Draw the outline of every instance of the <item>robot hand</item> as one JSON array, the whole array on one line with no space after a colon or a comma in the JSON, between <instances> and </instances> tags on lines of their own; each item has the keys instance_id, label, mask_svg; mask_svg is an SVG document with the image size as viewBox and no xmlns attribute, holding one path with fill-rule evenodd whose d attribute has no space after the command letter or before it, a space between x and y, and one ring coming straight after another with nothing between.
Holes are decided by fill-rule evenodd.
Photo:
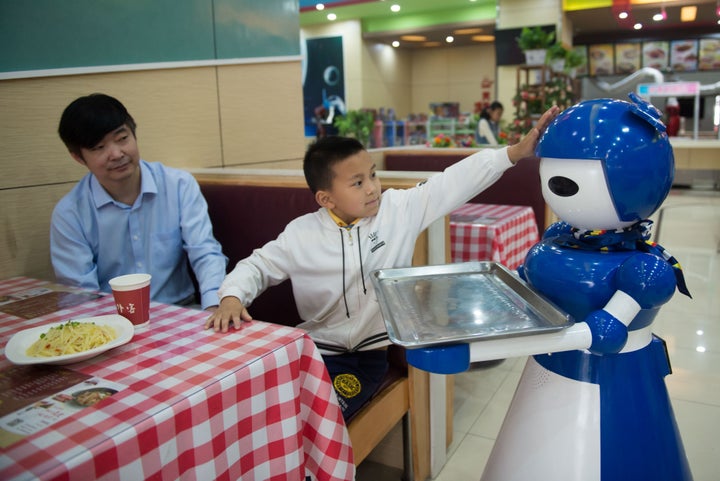
<instances>
[{"instance_id":1,"label":"robot hand","mask_svg":"<svg viewBox=\"0 0 720 481\"><path fill-rule=\"evenodd\" d=\"M628 331L626 326L617 318L605 310L597 310L589 314L585 321L588 325L592 334L592 343L589 349L593 354L604 354L617 353L625 346L628 336Z\"/></svg>"}]
</instances>

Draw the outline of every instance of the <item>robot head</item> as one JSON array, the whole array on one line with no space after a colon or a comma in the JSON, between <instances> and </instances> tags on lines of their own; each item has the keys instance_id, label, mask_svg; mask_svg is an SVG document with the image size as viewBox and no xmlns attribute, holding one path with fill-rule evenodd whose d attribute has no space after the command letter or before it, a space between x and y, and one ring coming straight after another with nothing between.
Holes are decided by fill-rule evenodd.
<instances>
[{"instance_id":1,"label":"robot head","mask_svg":"<svg viewBox=\"0 0 720 481\"><path fill-rule=\"evenodd\" d=\"M612 99L598 99L582 102L562 112L548 127L539 142L535 153L542 159L540 170L543 192L546 201L560 218L576 227L592 229L604 229L621 228L647 218L660 207L670 190L674 174L674 158L664 124L660 121L661 113L650 104L631 93L631 102Z\"/></svg>"}]
</instances>

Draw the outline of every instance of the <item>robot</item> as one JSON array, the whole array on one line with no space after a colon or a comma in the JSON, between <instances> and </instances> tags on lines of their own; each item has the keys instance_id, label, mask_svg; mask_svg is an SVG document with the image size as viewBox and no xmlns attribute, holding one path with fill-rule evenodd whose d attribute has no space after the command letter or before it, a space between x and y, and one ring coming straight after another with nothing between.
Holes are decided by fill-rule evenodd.
<instances>
[{"instance_id":1,"label":"robot","mask_svg":"<svg viewBox=\"0 0 720 481\"><path fill-rule=\"evenodd\" d=\"M588 329L590 341L585 348L530 356L481 480L485 481L543 480L552 481L619 481L623 480L688 481L692 478L663 377L671 372L664 341L651 333L652 323L662 305L669 301L676 289L689 296L679 264L666 250L650 241L650 217L668 196L674 173L674 159L660 112L650 104L630 93L630 100L598 99L582 102L562 112L548 127L538 143L536 154L541 158L540 171L544 199L561 220L547 229L541 241L532 248L517 273L536 291L573 317L576 326ZM435 364L442 349L430 348L409 353L407 361L419 367ZM482 341L473 343L482 350Z\"/></svg>"}]
</instances>

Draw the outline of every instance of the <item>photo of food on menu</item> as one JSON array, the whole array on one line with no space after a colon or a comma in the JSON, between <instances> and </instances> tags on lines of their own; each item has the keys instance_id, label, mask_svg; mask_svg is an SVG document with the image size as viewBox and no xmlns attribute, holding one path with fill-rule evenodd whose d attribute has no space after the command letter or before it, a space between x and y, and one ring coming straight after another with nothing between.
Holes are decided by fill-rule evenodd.
<instances>
[{"instance_id":1,"label":"photo of food on menu","mask_svg":"<svg viewBox=\"0 0 720 481\"><path fill-rule=\"evenodd\" d=\"M684 71L696 71L698 66L698 45L697 40L679 40L677 41L672 41L671 46L670 63L673 70L681 72Z\"/></svg>"},{"instance_id":2,"label":"photo of food on menu","mask_svg":"<svg viewBox=\"0 0 720 481\"><path fill-rule=\"evenodd\" d=\"M615 46L615 74L630 74L640 69L640 43L617 43Z\"/></svg>"},{"instance_id":3,"label":"photo of food on menu","mask_svg":"<svg viewBox=\"0 0 720 481\"><path fill-rule=\"evenodd\" d=\"M614 73L613 62L613 44L597 44L589 46L589 61L590 75L610 75Z\"/></svg>"},{"instance_id":4,"label":"photo of food on menu","mask_svg":"<svg viewBox=\"0 0 720 481\"><path fill-rule=\"evenodd\" d=\"M667 68L669 64L669 41L652 41L650 42L644 42L642 49L642 66L662 70Z\"/></svg>"},{"instance_id":5,"label":"photo of food on menu","mask_svg":"<svg viewBox=\"0 0 720 481\"><path fill-rule=\"evenodd\" d=\"M703 71L708 70L715 70L720 69L720 38L706 38L700 40L698 69Z\"/></svg>"}]
</instances>

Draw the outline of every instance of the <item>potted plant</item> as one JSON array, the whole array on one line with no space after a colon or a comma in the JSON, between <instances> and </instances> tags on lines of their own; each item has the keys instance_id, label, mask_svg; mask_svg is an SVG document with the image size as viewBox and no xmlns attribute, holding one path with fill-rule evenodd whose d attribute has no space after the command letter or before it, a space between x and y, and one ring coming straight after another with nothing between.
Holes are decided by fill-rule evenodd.
<instances>
[{"instance_id":1,"label":"potted plant","mask_svg":"<svg viewBox=\"0 0 720 481\"><path fill-rule=\"evenodd\" d=\"M374 124L374 115L372 111L360 109L362 110L348 110L344 116L335 116L333 124L337 129L339 135L353 137L360 141L366 148L370 148L370 139Z\"/></svg>"},{"instance_id":2,"label":"potted plant","mask_svg":"<svg viewBox=\"0 0 720 481\"><path fill-rule=\"evenodd\" d=\"M555 31L544 31L539 25L534 27L523 27L521 31L520 36L516 38L517 43L519 47L526 55L526 63L529 65L543 65L545 61L546 50L555 42Z\"/></svg>"},{"instance_id":3,"label":"potted plant","mask_svg":"<svg viewBox=\"0 0 720 481\"><path fill-rule=\"evenodd\" d=\"M574 78L576 74L576 69L581 66L585 64L586 60L585 56L575 49L570 49L565 57L565 69L568 73L570 77Z\"/></svg>"},{"instance_id":4,"label":"potted plant","mask_svg":"<svg viewBox=\"0 0 720 481\"><path fill-rule=\"evenodd\" d=\"M567 57L570 52L568 49L563 46L563 44L558 42L554 44L547 49L546 59L546 63L551 67L552 71L557 72L562 72L565 67Z\"/></svg>"}]
</instances>

